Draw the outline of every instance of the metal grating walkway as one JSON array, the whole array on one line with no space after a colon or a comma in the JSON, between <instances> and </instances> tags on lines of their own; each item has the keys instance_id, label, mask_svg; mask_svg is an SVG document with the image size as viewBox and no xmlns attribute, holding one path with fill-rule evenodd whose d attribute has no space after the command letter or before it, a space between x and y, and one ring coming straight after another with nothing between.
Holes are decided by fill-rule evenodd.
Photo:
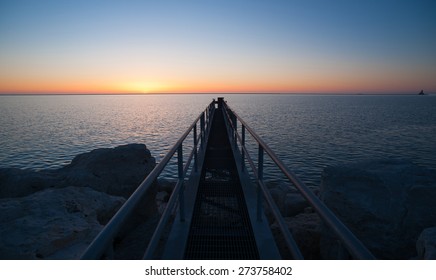
<instances>
[{"instance_id":1,"label":"metal grating walkway","mask_svg":"<svg viewBox=\"0 0 436 280\"><path fill-rule=\"evenodd\" d=\"M189 259L260 259L256 244L237 170L225 127L222 111L217 110L214 117L210 138L206 152L205 160L202 170L201 178L194 207L194 211L188 237L184 258Z\"/></svg>"}]
</instances>

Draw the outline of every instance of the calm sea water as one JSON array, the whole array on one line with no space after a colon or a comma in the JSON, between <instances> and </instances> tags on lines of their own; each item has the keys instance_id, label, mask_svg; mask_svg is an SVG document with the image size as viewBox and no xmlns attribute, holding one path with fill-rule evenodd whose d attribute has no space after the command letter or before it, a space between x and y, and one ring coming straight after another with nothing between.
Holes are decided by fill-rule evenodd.
<instances>
[{"instance_id":1,"label":"calm sea water","mask_svg":"<svg viewBox=\"0 0 436 280\"><path fill-rule=\"evenodd\" d=\"M300 95L223 95L233 109L248 122L286 164L310 186L318 187L322 170L326 166L374 158L401 158L411 160L418 164L436 169L436 96L344 96ZM58 96L0 96L0 167L13 167L37 169L56 168L69 163L75 155L97 148L110 147L130 143L145 143L158 162L174 144L199 113L218 95L167 95L125 96L106 95L98 96ZM269 181L282 180L274 168L268 167L265 176ZM175 162L163 176L175 177L176 171Z\"/></svg>"}]
</instances>

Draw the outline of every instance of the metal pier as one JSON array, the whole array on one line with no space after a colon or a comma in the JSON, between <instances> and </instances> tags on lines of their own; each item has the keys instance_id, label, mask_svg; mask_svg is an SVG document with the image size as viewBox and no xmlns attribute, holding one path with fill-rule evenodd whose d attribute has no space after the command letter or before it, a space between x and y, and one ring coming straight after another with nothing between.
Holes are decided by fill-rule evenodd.
<instances>
[{"instance_id":1,"label":"metal pier","mask_svg":"<svg viewBox=\"0 0 436 280\"><path fill-rule=\"evenodd\" d=\"M206 154L196 198L193 215L184 255L184 259L258 259L259 255L256 244L242 189L224 121L223 111L217 111L212 122L212 128Z\"/></svg>"},{"instance_id":2,"label":"metal pier","mask_svg":"<svg viewBox=\"0 0 436 280\"><path fill-rule=\"evenodd\" d=\"M90 245L83 255L81 259L104 259L113 257L114 242L119 236L127 219L133 214L135 207L140 206L141 201L172 157L177 154L178 166L178 179L176 185L151 239L144 251L143 259L280 259L281 257L264 211L267 207L278 226L287 249L293 259L304 259L271 195L263 182L263 169L264 155L267 155L289 180L290 184L297 189L319 215L325 225L329 227L353 259L374 259L374 257L343 223L288 169L268 146L227 104L222 97L218 101L214 101L201 113L169 152L141 184ZM256 164L245 145L247 131L258 146ZM188 141L193 141L191 151L188 156L183 156L183 146Z\"/></svg>"}]
</instances>

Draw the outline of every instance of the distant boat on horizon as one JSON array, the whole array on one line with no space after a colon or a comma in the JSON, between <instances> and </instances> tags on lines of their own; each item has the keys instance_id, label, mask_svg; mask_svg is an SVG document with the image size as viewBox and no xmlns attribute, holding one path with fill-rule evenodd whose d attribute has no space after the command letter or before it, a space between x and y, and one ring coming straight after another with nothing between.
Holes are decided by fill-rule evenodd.
<instances>
[{"instance_id":1,"label":"distant boat on horizon","mask_svg":"<svg viewBox=\"0 0 436 280\"><path fill-rule=\"evenodd\" d=\"M425 95L425 94L422 89L421 92L417 95Z\"/></svg>"}]
</instances>

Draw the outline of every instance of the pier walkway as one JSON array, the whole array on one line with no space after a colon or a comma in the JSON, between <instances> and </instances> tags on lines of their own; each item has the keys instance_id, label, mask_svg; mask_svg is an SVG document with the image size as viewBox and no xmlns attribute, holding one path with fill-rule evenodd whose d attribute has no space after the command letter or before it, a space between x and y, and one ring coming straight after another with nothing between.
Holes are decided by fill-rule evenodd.
<instances>
[{"instance_id":1,"label":"pier walkway","mask_svg":"<svg viewBox=\"0 0 436 280\"><path fill-rule=\"evenodd\" d=\"M172 149L147 177L91 244L83 255L81 259L97 259L114 257L113 245L125 221L129 218L172 157L177 154L179 178L166 207L143 255L144 259L280 259L285 249L293 259L303 259L304 257L286 225L280 212L263 181L264 154L268 155L290 182L310 204L352 257L358 259L373 259L374 257L364 246L314 194L286 167L263 141L227 104L222 97L217 99L206 108L182 136ZM270 221L265 215L265 209L269 210L270 215L278 225L285 248L277 249L277 234L271 234ZM245 145L247 131L258 146L256 161L252 159ZM183 155L183 145L192 146L192 151L185 159Z\"/></svg>"}]
</instances>

